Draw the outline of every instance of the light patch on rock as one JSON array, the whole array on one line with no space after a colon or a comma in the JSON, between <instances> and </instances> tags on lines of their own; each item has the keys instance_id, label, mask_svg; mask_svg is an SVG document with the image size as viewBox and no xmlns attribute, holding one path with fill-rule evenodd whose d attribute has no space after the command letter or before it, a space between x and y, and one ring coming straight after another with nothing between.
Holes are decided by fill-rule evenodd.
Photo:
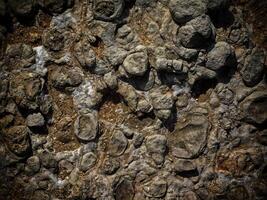
<instances>
[{"instance_id":1,"label":"light patch on rock","mask_svg":"<svg viewBox=\"0 0 267 200\"><path fill-rule=\"evenodd\" d=\"M38 47L34 47L33 49L36 53L35 59L35 63L36 64L32 65L32 69L33 69L39 74L43 76L46 75L47 71L47 67L46 69L45 65L49 58L49 56L45 48L43 47L45 46L36 46Z\"/></svg>"}]
</instances>

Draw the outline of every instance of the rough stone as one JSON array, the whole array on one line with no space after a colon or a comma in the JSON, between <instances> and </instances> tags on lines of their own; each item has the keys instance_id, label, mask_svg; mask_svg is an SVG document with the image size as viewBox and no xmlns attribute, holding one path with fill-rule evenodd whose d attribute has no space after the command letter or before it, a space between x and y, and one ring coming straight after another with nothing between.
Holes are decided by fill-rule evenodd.
<instances>
[{"instance_id":1,"label":"rough stone","mask_svg":"<svg viewBox=\"0 0 267 200\"><path fill-rule=\"evenodd\" d=\"M206 67L212 70L219 70L226 67L231 68L233 68L235 63L235 56L234 52L232 48L228 43L224 42L217 42L212 50L208 53Z\"/></svg>"},{"instance_id":2,"label":"rough stone","mask_svg":"<svg viewBox=\"0 0 267 200\"><path fill-rule=\"evenodd\" d=\"M156 164L161 165L159 164L163 164L165 156L165 155L167 148L167 140L165 136L163 135L153 135L146 138L146 148L148 153L152 158Z\"/></svg>"},{"instance_id":3,"label":"rough stone","mask_svg":"<svg viewBox=\"0 0 267 200\"><path fill-rule=\"evenodd\" d=\"M193 158L199 156L201 152L206 144L207 136L210 126L208 121L206 117L201 114L194 113L196 114L189 114L185 117L184 122L178 122L176 126L176 129L169 135L168 136L168 143L170 147L170 152L171 152L173 156L180 158Z\"/></svg>"},{"instance_id":4,"label":"rough stone","mask_svg":"<svg viewBox=\"0 0 267 200\"><path fill-rule=\"evenodd\" d=\"M267 102L267 95L265 91L256 91L247 97L242 101L240 105L242 109L245 113L245 119L253 123L259 124L263 124L266 122L267 118L267 112L266 114L267 108L266 110Z\"/></svg>"},{"instance_id":5,"label":"rough stone","mask_svg":"<svg viewBox=\"0 0 267 200\"><path fill-rule=\"evenodd\" d=\"M40 160L38 156L32 156L28 158L27 161L25 168L25 172L30 175L32 175L38 172L39 172L41 165Z\"/></svg>"},{"instance_id":6,"label":"rough stone","mask_svg":"<svg viewBox=\"0 0 267 200\"><path fill-rule=\"evenodd\" d=\"M164 179L160 177L157 177L152 180L144 185L143 189L146 195L146 196L151 197L157 198L164 197L166 193L167 189L167 183Z\"/></svg>"},{"instance_id":7,"label":"rough stone","mask_svg":"<svg viewBox=\"0 0 267 200\"><path fill-rule=\"evenodd\" d=\"M43 127L45 124L45 120L41 113L35 113L30 115L29 115L26 120L27 124L27 126L31 128L32 126L32 128L39 127Z\"/></svg>"},{"instance_id":8,"label":"rough stone","mask_svg":"<svg viewBox=\"0 0 267 200\"><path fill-rule=\"evenodd\" d=\"M182 24L187 22L201 15L206 13L207 9L207 5L206 5L205 1L201 0L191 0L187 1L179 0L171 0L169 3L169 8L173 18L175 22L179 23L177 24Z\"/></svg>"},{"instance_id":9,"label":"rough stone","mask_svg":"<svg viewBox=\"0 0 267 200\"><path fill-rule=\"evenodd\" d=\"M123 154L126 149L128 145L128 143L127 139L124 135L122 131L118 130L116 130L111 137L111 138L108 145L108 153L112 156L119 156Z\"/></svg>"},{"instance_id":10,"label":"rough stone","mask_svg":"<svg viewBox=\"0 0 267 200\"><path fill-rule=\"evenodd\" d=\"M87 153L83 155L80 165L82 166L80 166L81 170L85 172L86 171L93 167L96 163L97 159L95 154L91 152Z\"/></svg>"},{"instance_id":11,"label":"rough stone","mask_svg":"<svg viewBox=\"0 0 267 200\"><path fill-rule=\"evenodd\" d=\"M110 21L115 19L121 16L122 13L124 8L124 4L125 4L123 0L112 1L94 0L94 17L97 19L105 21Z\"/></svg>"},{"instance_id":12,"label":"rough stone","mask_svg":"<svg viewBox=\"0 0 267 200\"><path fill-rule=\"evenodd\" d=\"M77 118L75 122L75 134L80 140L85 141L89 141L94 140L97 136L99 128L98 125L98 118L96 113L87 113L79 116Z\"/></svg>"},{"instance_id":13,"label":"rough stone","mask_svg":"<svg viewBox=\"0 0 267 200\"><path fill-rule=\"evenodd\" d=\"M148 68L148 57L146 53L147 52L138 52L131 54L128 56L126 58L123 63L123 66L127 73L134 76L143 76L147 70Z\"/></svg>"},{"instance_id":14,"label":"rough stone","mask_svg":"<svg viewBox=\"0 0 267 200\"><path fill-rule=\"evenodd\" d=\"M70 87L76 87L80 85L82 81L83 80L80 72L74 69L60 68L58 68L54 70L51 75L51 79L54 87L58 89L64 89Z\"/></svg>"},{"instance_id":15,"label":"rough stone","mask_svg":"<svg viewBox=\"0 0 267 200\"><path fill-rule=\"evenodd\" d=\"M104 160L101 166L101 170L102 170L104 174L111 175L115 173L120 167L120 162L115 158L113 158L109 157L105 159Z\"/></svg>"},{"instance_id":16,"label":"rough stone","mask_svg":"<svg viewBox=\"0 0 267 200\"><path fill-rule=\"evenodd\" d=\"M265 55L263 50L255 48L254 50L253 48L252 54L246 57L245 61L244 70L242 74L242 77L244 82L247 86L252 87L256 85L262 80L264 75L265 61Z\"/></svg>"},{"instance_id":17,"label":"rough stone","mask_svg":"<svg viewBox=\"0 0 267 200\"><path fill-rule=\"evenodd\" d=\"M177 36L181 41L182 45L186 47L187 48L198 48L207 45L213 41L214 41L215 37L215 29L210 19L207 15L202 15L192 20L185 25L180 28Z\"/></svg>"},{"instance_id":18,"label":"rough stone","mask_svg":"<svg viewBox=\"0 0 267 200\"><path fill-rule=\"evenodd\" d=\"M6 141L6 144L10 151L17 155L17 156L24 157L28 155L31 151L31 147L29 134L30 132L28 128L24 126L14 126L10 128L5 132L4 137Z\"/></svg>"}]
</instances>

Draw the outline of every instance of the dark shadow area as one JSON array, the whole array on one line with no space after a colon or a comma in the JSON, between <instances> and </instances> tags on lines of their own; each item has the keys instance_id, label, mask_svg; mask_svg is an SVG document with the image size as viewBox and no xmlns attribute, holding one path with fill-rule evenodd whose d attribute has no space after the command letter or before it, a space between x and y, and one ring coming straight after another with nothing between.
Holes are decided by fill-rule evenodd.
<instances>
[{"instance_id":1,"label":"dark shadow area","mask_svg":"<svg viewBox=\"0 0 267 200\"><path fill-rule=\"evenodd\" d=\"M192 92L192 96L195 98L197 98L202 94L206 93L208 89L213 88L215 88L218 82L216 79L213 79L204 78L200 79L196 81L195 82L192 87L191 92Z\"/></svg>"},{"instance_id":2,"label":"dark shadow area","mask_svg":"<svg viewBox=\"0 0 267 200\"><path fill-rule=\"evenodd\" d=\"M193 170L185 171L181 172L177 172L176 175L186 178L190 178L198 176L199 174L197 169Z\"/></svg>"},{"instance_id":3,"label":"dark shadow area","mask_svg":"<svg viewBox=\"0 0 267 200\"><path fill-rule=\"evenodd\" d=\"M216 28L226 28L231 26L234 22L234 16L232 12L227 9L222 9L224 10L217 10L212 12L210 11L209 10L208 14L210 17L212 22Z\"/></svg>"}]
</instances>

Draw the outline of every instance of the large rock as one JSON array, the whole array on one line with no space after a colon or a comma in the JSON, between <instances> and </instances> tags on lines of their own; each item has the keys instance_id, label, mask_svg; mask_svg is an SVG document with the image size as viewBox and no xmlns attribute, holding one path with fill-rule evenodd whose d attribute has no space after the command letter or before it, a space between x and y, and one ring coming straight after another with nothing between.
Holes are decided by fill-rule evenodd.
<instances>
[{"instance_id":1,"label":"large rock","mask_svg":"<svg viewBox=\"0 0 267 200\"><path fill-rule=\"evenodd\" d=\"M99 129L98 126L98 118L96 113L85 113L87 114L82 114L79 116L77 118L75 122L75 134L77 137L78 138L83 141L90 141L95 139L97 135Z\"/></svg>"},{"instance_id":2,"label":"large rock","mask_svg":"<svg viewBox=\"0 0 267 200\"><path fill-rule=\"evenodd\" d=\"M79 68L74 68L70 69L58 67L58 68L53 71L51 75L51 78L53 86L58 89L66 89L79 86L81 83L83 79L83 78L79 70L76 70Z\"/></svg>"},{"instance_id":3,"label":"large rock","mask_svg":"<svg viewBox=\"0 0 267 200\"><path fill-rule=\"evenodd\" d=\"M97 19L105 21L110 21L115 19L121 16L122 13L125 5L124 0L118 0L114 1L110 0L95 0L93 1L94 13L94 17Z\"/></svg>"},{"instance_id":4,"label":"large rock","mask_svg":"<svg viewBox=\"0 0 267 200\"><path fill-rule=\"evenodd\" d=\"M173 18L176 23L182 24L187 22L201 15L206 13L207 9L207 6L205 1L201 0L186 0L188 1L180 0L170 0L169 4L169 8Z\"/></svg>"},{"instance_id":5,"label":"large rock","mask_svg":"<svg viewBox=\"0 0 267 200\"><path fill-rule=\"evenodd\" d=\"M119 130L115 130L109 142L108 147L108 153L112 156L118 156L122 155L125 151L128 145L128 141L123 132Z\"/></svg>"},{"instance_id":6,"label":"large rock","mask_svg":"<svg viewBox=\"0 0 267 200\"><path fill-rule=\"evenodd\" d=\"M212 23L210 19L207 15L202 15L194 19L189 22L184 26L182 26L179 30L178 37L181 41L182 45L187 48L197 48L201 47L206 46L213 41L214 41L215 37L215 28Z\"/></svg>"},{"instance_id":7,"label":"large rock","mask_svg":"<svg viewBox=\"0 0 267 200\"><path fill-rule=\"evenodd\" d=\"M175 129L172 133L168 135L168 142L172 155L179 158L191 158L198 157L206 144L207 137L210 125L209 124L207 117L201 114L195 113L190 113L182 120L184 121L178 121Z\"/></svg>"},{"instance_id":8,"label":"large rock","mask_svg":"<svg viewBox=\"0 0 267 200\"><path fill-rule=\"evenodd\" d=\"M210 69L215 71L227 67L232 67L234 66L236 61L235 56L235 54L232 47L227 43L225 42L220 42L216 43L213 49L209 52L207 56L207 60L206 67Z\"/></svg>"},{"instance_id":9,"label":"large rock","mask_svg":"<svg viewBox=\"0 0 267 200\"><path fill-rule=\"evenodd\" d=\"M256 91L244 99L240 104L242 111L243 109L244 114L244 118L250 122L258 124L264 124L267 120L267 92L265 91Z\"/></svg>"},{"instance_id":10,"label":"large rock","mask_svg":"<svg viewBox=\"0 0 267 200\"><path fill-rule=\"evenodd\" d=\"M129 75L138 76L143 76L147 70L148 68L148 57L146 51L139 51L141 52L136 52L127 56L123 63L123 66L126 71Z\"/></svg>"},{"instance_id":11,"label":"large rock","mask_svg":"<svg viewBox=\"0 0 267 200\"><path fill-rule=\"evenodd\" d=\"M247 86L252 87L258 84L262 79L264 75L265 61L265 54L263 50L256 48L254 50L253 48L252 54L246 57L245 61L244 70L242 74L242 77L244 82Z\"/></svg>"}]
</instances>

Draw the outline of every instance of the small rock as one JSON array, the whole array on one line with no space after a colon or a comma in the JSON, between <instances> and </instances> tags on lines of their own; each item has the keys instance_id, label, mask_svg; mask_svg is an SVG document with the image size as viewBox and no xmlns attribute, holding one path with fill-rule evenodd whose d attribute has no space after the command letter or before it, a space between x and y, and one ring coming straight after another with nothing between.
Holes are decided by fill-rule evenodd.
<instances>
[{"instance_id":1,"label":"small rock","mask_svg":"<svg viewBox=\"0 0 267 200\"><path fill-rule=\"evenodd\" d=\"M133 200L134 196L135 196L135 192L133 184L134 183L126 178L121 178L121 179L117 185L116 184L115 193L115 199L118 200Z\"/></svg>"},{"instance_id":2,"label":"small rock","mask_svg":"<svg viewBox=\"0 0 267 200\"><path fill-rule=\"evenodd\" d=\"M51 28L53 29L49 29L43 33L42 42L45 47L50 50L55 51L59 51L63 49L65 45L65 37L63 33L59 30L56 28Z\"/></svg>"},{"instance_id":3,"label":"small rock","mask_svg":"<svg viewBox=\"0 0 267 200\"><path fill-rule=\"evenodd\" d=\"M125 4L123 0L111 1L98 0L94 0L93 3L94 3L93 8L94 6L94 17L97 19L105 21L111 21L121 16L122 12L123 12L124 6Z\"/></svg>"},{"instance_id":4,"label":"small rock","mask_svg":"<svg viewBox=\"0 0 267 200\"><path fill-rule=\"evenodd\" d=\"M157 198L164 197L166 193L167 189L167 182L163 179L159 177L157 177L152 180L144 185L143 189L146 195L146 196L151 197Z\"/></svg>"},{"instance_id":5,"label":"small rock","mask_svg":"<svg viewBox=\"0 0 267 200\"><path fill-rule=\"evenodd\" d=\"M80 169L85 172L86 171L93 167L96 163L97 159L94 153L90 152L85 154L84 154L81 161L80 165Z\"/></svg>"},{"instance_id":6,"label":"small rock","mask_svg":"<svg viewBox=\"0 0 267 200\"><path fill-rule=\"evenodd\" d=\"M33 157L29 157L27 160L27 162L25 168L25 172L30 175L32 175L36 173L40 170L41 165L40 160L38 156L31 156Z\"/></svg>"},{"instance_id":7,"label":"small rock","mask_svg":"<svg viewBox=\"0 0 267 200\"><path fill-rule=\"evenodd\" d=\"M40 153L39 157L43 166L48 169L50 169L55 170L57 167L57 162L54 156L54 154L45 150L44 150Z\"/></svg>"},{"instance_id":8,"label":"small rock","mask_svg":"<svg viewBox=\"0 0 267 200\"><path fill-rule=\"evenodd\" d=\"M136 133L134 136L133 140L133 144L135 148L139 148L142 144L144 140L144 136L140 133Z\"/></svg>"},{"instance_id":9,"label":"small rock","mask_svg":"<svg viewBox=\"0 0 267 200\"><path fill-rule=\"evenodd\" d=\"M104 174L111 175L115 173L120 167L120 162L115 158L111 158L109 157L105 159L104 160L101 166L101 170L102 170Z\"/></svg>"},{"instance_id":10,"label":"small rock","mask_svg":"<svg viewBox=\"0 0 267 200\"><path fill-rule=\"evenodd\" d=\"M27 126L31 128L42 127L45 125L45 120L42 114L40 113L33 113L35 114L28 115L26 120Z\"/></svg>"},{"instance_id":11,"label":"small rock","mask_svg":"<svg viewBox=\"0 0 267 200\"><path fill-rule=\"evenodd\" d=\"M164 87L160 87L152 90L151 89L150 96L154 109L160 110L163 109L170 109L172 108L174 103L173 99L172 94L167 88L163 86Z\"/></svg>"},{"instance_id":12,"label":"small rock","mask_svg":"<svg viewBox=\"0 0 267 200\"><path fill-rule=\"evenodd\" d=\"M106 84L107 84L110 89L116 89L118 87L118 83L117 78L115 72L110 72L104 75L104 80Z\"/></svg>"},{"instance_id":13,"label":"small rock","mask_svg":"<svg viewBox=\"0 0 267 200\"><path fill-rule=\"evenodd\" d=\"M174 164L174 169L177 174L182 176L183 174L186 178L188 174L188 177L196 175L199 175L197 174L199 173L195 174L194 173L197 169L195 165L192 161L189 160L177 159Z\"/></svg>"},{"instance_id":14,"label":"small rock","mask_svg":"<svg viewBox=\"0 0 267 200\"><path fill-rule=\"evenodd\" d=\"M167 140L165 136L163 135L153 135L146 138L146 148L148 153L152 158L155 162L155 163L159 165L163 164L165 155L167 148Z\"/></svg>"},{"instance_id":15,"label":"small rock","mask_svg":"<svg viewBox=\"0 0 267 200\"><path fill-rule=\"evenodd\" d=\"M64 68L58 68L52 72L51 77L52 83L55 88L60 89L64 89L70 87L75 87L79 86L82 82L83 79L81 74L78 70L74 68L70 69Z\"/></svg>"},{"instance_id":16,"label":"small rock","mask_svg":"<svg viewBox=\"0 0 267 200\"><path fill-rule=\"evenodd\" d=\"M109 142L108 149L108 153L113 156L118 156L122 155L125 151L128 145L128 141L126 137L125 136L122 131L118 130L116 130L113 134Z\"/></svg>"},{"instance_id":17,"label":"small rock","mask_svg":"<svg viewBox=\"0 0 267 200\"><path fill-rule=\"evenodd\" d=\"M98 126L98 118L96 113L86 113L88 114L83 114L77 117L76 121L75 122L75 134L79 139L83 141L87 141L87 142L95 139L97 135L99 127Z\"/></svg>"},{"instance_id":18,"label":"small rock","mask_svg":"<svg viewBox=\"0 0 267 200\"><path fill-rule=\"evenodd\" d=\"M79 62L81 66L82 66L86 69L92 70L95 67L96 63L96 57L95 52L91 49L91 45L86 41L82 41L78 43L77 44L75 47L75 56Z\"/></svg>"},{"instance_id":19,"label":"small rock","mask_svg":"<svg viewBox=\"0 0 267 200\"><path fill-rule=\"evenodd\" d=\"M208 4L207 6L209 11L216 12L220 11L221 10L227 9L228 8L230 4L230 0L208 0Z\"/></svg>"},{"instance_id":20,"label":"small rock","mask_svg":"<svg viewBox=\"0 0 267 200\"><path fill-rule=\"evenodd\" d=\"M147 70L148 68L148 57L146 52L137 52L132 54L131 54L128 56L126 58L123 63L123 66L127 73L134 76L143 76Z\"/></svg>"}]
</instances>

